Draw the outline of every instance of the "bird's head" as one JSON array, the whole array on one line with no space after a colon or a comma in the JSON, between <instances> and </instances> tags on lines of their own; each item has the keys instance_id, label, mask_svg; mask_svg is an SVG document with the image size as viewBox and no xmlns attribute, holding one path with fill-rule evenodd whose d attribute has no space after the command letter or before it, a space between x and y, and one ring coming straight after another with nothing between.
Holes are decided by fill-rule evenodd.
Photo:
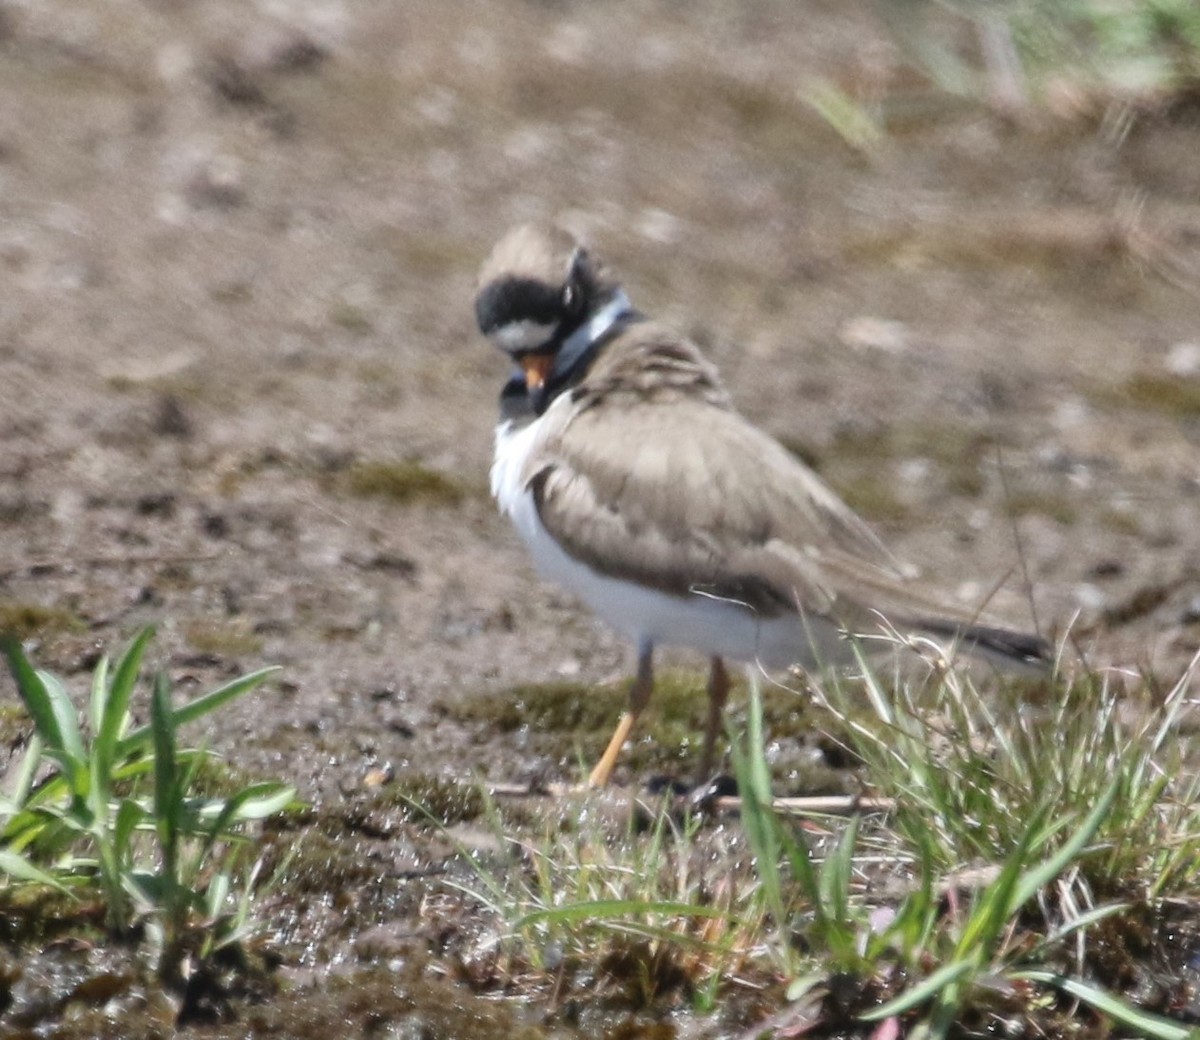
<instances>
[{"instance_id":1,"label":"bird's head","mask_svg":"<svg viewBox=\"0 0 1200 1040\"><path fill-rule=\"evenodd\" d=\"M615 318L592 330L589 324L613 311L623 315L629 308L618 285L578 241L560 229L522 225L507 233L492 250L482 267L475 303L476 318L482 333L497 347L506 353L520 370L529 394L536 399L543 396L551 384L566 377L595 338L591 333L603 334Z\"/></svg>"}]
</instances>

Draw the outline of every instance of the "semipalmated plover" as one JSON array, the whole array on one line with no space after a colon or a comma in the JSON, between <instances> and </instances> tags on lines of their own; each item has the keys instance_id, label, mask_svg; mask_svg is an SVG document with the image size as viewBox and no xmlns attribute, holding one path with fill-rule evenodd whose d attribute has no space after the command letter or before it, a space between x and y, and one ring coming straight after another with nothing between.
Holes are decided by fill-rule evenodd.
<instances>
[{"instance_id":1,"label":"semipalmated plover","mask_svg":"<svg viewBox=\"0 0 1200 1040\"><path fill-rule=\"evenodd\" d=\"M804 463L737 412L714 367L686 337L637 313L609 270L566 232L523 225L502 238L483 265L475 307L480 330L511 359L515 370L502 391L491 478L492 493L529 548L539 571L579 596L594 612L636 643L638 662L627 709L588 783L607 783L620 750L653 691L652 653L657 644L695 648L710 656L709 708L701 770L709 770L729 682L723 659L754 662L769 670L798 665L807 670L853 660L852 640L890 628L899 633L930 636L1002 661L1039 664L1049 660L1050 648L1041 637L1012 631L955 607L911 581L868 526Z\"/></svg>"}]
</instances>

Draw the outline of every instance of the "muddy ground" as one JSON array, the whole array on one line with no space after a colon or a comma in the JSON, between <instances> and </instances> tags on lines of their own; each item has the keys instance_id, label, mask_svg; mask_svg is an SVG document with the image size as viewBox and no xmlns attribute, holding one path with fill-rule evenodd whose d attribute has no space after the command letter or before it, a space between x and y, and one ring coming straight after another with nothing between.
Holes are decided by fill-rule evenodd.
<instances>
[{"instance_id":1,"label":"muddy ground","mask_svg":"<svg viewBox=\"0 0 1200 1040\"><path fill-rule=\"evenodd\" d=\"M159 626L155 657L187 693L263 664L281 664L283 677L200 733L240 771L292 781L315 810L286 840L335 846L270 912L286 985L229 1028L269 1035L367 1034L373 1007L399 1036L461 1036L566 1029L562 1021L490 1003L420 967L437 943L424 879L453 853L443 839L379 804L379 778L419 794L477 777L504 783L576 779L619 707L631 652L556 590L540 585L485 490L502 364L472 329L474 271L492 241L516 220L556 218L588 236L622 273L637 305L693 334L720 366L742 410L818 467L907 560L969 602L987 598L1012 621L1058 635L1070 624L1090 660L1173 677L1200 643L1200 103L1193 95L1116 104L1072 80L1047 84L1052 103L1018 114L936 91L866 4L786 0L754 4L466 2L454 4L243 3L238 0L0 2L0 620L23 630L36 660L84 690L89 667L146 621ZM859 98L883 131L867 148L850 143L806 101L824 80ZM653 770L685 768L696 739L686 720L617 775L633 789ZM968 56L975 44L960 22L936 21L930 31ZM581 692L606 683L600 717L576 714Z\"/></svg>"}]
</instances>

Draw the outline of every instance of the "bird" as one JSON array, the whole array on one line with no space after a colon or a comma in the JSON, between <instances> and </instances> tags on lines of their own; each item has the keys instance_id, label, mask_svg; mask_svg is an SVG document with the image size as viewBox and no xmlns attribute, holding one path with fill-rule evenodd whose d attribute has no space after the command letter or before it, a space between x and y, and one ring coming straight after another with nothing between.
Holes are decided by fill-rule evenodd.
<instances>
[{"instance_id":1,"label":"bird","mask_svg":"<svg viewBox=\"0 0 1200 1040\"><path fill-rule=\"evenodd\" d=\"M946 597L915 582L870 528L810 467L738 411L715 366L688 337L639 313L609 266L572 234L554 225L522 224L500 238L482 264L473 308L480 331L510 362L511 374L503 386L489 482L494 499L525 543L541 576L563 586L636 646L637 664L626 708L587 785L607 785L621 753L652 695L654 648L672 646L696 649L709 657L708 710L699 774L709 776L731 682L726 659L775 670L798 666L807 672L853 661L855 641L887 627L895 632L941 640L1004 664L1041 667L1051 659L1048 641L948 604Z\"/></svg>"}]
</instances>

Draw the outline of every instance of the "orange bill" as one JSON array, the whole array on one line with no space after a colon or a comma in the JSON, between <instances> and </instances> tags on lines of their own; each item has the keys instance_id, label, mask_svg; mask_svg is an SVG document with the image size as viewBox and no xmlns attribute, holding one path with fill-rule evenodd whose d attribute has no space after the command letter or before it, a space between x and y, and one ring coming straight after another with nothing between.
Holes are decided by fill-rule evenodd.
<instances>
[{"instance_id":1,"label":"orange bill","mask_svg":"<svg viewBox=\"0 0 1200 1040\"><path fill-rule=\"evenodd\" d=\"M550 372L553 362L553 354L527 354L520 358L520 364L524 373L527 389L534 391L542 389Z\"/></svg>"}]
</instances>

